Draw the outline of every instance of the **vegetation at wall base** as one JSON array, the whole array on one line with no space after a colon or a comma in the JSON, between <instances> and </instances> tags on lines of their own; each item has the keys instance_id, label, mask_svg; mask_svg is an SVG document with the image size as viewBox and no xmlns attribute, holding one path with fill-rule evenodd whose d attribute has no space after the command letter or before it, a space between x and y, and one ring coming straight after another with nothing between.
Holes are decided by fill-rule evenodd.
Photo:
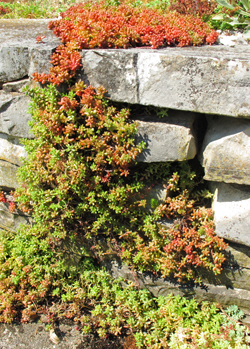
<instances>
[{"instance_id":1,"label":"vegetation at wall base","mask_svg":"<svg viewBox=\"0 0 250 349\"><path fill-rule=\"evenodd\" d=\"M67 11L59 22L51 22L50 27L61 39L62 43L52 56L53 66L49 74L35 74L34 78L44 86L25 89L31 100L31 130L35 138L23 141L28 156L19 172L20 187L15 194L19 209L32 216L33 222L30 226L22 224L17 233L0 231L0 321L8 323L17 320L27 322L42 314L46 314L48 325L63 317L70 318L77 322L84 332L95 331L102 337L110 333L117 335L133 333L138 348L183 348L246 349L249 342L248 331L239 321L243 315L235 306L225 311L218 305L173 296L153 298L147 290L138 290L135 284L121 280L115 280L99 265L108 255L115 255L130 266L135 276L138 270L150 272L163 277L172 277L175 282L186 283L191 281L196 284L200 284L199 271L200 267L218 274L222 271L226 243L215 235L212 212L208 205L211 195L202 183L202 173L194 170L195 161L146 165L136 163L136 157L144 149L145 143L135 144L136 124L131 121L128 108L115 107L105 97L105 89L88 86L79 80L78 73L81 66L80 49L94 47L122 47L150 45L154 47L208 43L215 39L214 32L199 19L174 13L167 17L167 31L160 25L152 24L152 20L164 21L159 12L146 7L140 13L135 7L124 4L113 6L101 3L92 8L90 2L83 5L76 5ZM163 203L148 199L147 195L156 181L163 181L167 195ZM15 211L15 205L1 192L0 200ZM191 20L198 25L196 35L185 32L185 27L192 28ZM170 229L158 222L164 218L172 219L173 224ZM107 28L117 22L117 32L112 36ZM172 27L174 34L168 27L174 19L180 28ZM146 17L151 14L151 27L146 29ZM121 32L123 22L129 23L126 33ZM138 24L137 31L132 31L131 21ZM85 14L92 22L86 27ZM93 25L98 22L102 31ZM167 37L168 29L171 36Z\"/></svg>"}]
</instances>

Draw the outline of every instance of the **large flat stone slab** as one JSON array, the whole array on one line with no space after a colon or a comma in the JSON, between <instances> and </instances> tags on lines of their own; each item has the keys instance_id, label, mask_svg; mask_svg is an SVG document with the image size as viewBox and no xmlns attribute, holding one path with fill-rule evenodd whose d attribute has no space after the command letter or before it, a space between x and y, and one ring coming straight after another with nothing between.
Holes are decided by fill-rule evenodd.
<instances>
[{"instance_id":1,"label":"large flat stone slab","mask_svg":"<svg viewBox=\"0 0 250 349\"><path fill-rule=\"evenodd\" d=\"M228 47L221 45L178 48L170 48L155 50L150 48L109 50L96 49L92 50L82 50L82 56L83 70L81 74L85 81L96 87L102 85L106 88L111 99L117 101L142 104L196 112L250 118L250 49L249 45L238 45L234 47ZM36 71L41 72L48 72L50 65L50 54L60 42L47 28L48 20L6 20L0 20L0 82L6 82L8 71L8 81L19 79ZM46 36L43 42L36 44L36 36Z\"/></svg>"},{"instance_id":2,"label":"large flat stone slab","mask_svg":"<svg viewBox=\"0 0 250 349\"><path fill-rule=\"evenodd\" d=\"M130 50L118 50L83 50L82 53L83 71L82 69L81 79L95 87L100 86L104 86L107 90L109 95L112 100L133 103L139 103L138 86L139 81L137 79L137 55L136 51Z\"/></svg>"},{"instance_id":3,"label":"large flat stone slab","mask_svg":"<svg viewBox=\"0 0 250 349\"><path fill-rule=\"evenodd\" d=\"M233 47L214 46L175 48L170 48L155 50L149 48L121 50L101 50L82 50L83 74L85 81L95 86L103 85L108 91L109 96L112 100L128 102L196 112L250 118L250 58L250 47L246 45Z\"/></svg>"},{"instance_id":4,"label":"large flat stone slab","mask_svg":"<svg viewBox=\"0 0 250 349\"><path fill-rule=\"evenodd\" d=\"M211 189L214 194L213 204L215 227L216 225L216 234L230 241L245 245L250 247L250 229L249 231L250 223L250 186L245 187L237 186L224 183L215 183L215 182L211 185Z\"/></svg>"},{"instance_id":5,"label":"large flat stone slab","mask_svg":"<svg viewBox=\"0 0 250 349\"><path fill-rule=\"evenodd\" d=\"M183 161L194 158L197 153L195 135L193 129L193 124L195 120L195 115L192 113L185 113L181 111L176 111L170 110L168 116L161 119L157 116L153 117L147 116L143 117L141 116L139 120L136 120L137 126L136 142L138 143L142 141L146 143L146 147L138 157L136 160L140 162L149 162Z\"/></svg>"},{"instance_id":6,"label":"large flat stone slab","mask_svg":"<svg viewBox=\"0 0 250 349\"><path fill-rule=\"evenodd\" d=\"M217 116L207 116L208 123L208 127L200 155L203 168L204 166L206 180L231 183L250 185L250 159L249 155L250 143L250 120L242 120Z\"/></svg>"},{"instance_id":7,"label":"large flat stone slab","mask_svg":"<svg viewBox=\"0 0 250 349\"><path fill-rule=\"evenodd\" d=\"M47 27L49 20L19 19L2 19L0 22L0 82L15 81L35 72L36 67L39 71L39 67L43 68L50 65L50 55L55 48L60 42ZM36 36L47 36L43 39L44 43L36 43ZM39 56L40 63L36 65L36 61ZM34 47L38 51L35 55L33 51ZM44 55L42 60L41 51L42 51ZM46 64L44 64L44 60L46 60Z\"/></svg>"}]
</instances>

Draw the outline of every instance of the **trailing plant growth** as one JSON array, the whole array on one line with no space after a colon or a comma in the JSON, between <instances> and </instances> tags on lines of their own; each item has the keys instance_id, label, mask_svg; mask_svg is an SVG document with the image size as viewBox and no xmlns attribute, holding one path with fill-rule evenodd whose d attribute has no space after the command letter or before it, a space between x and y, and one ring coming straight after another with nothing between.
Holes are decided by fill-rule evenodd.
<instances>
[{"instance_id":1,"label":"trailing plant growth","mask_svg":"<svg viewBox=\"0 0 250 349\"><path fill-rule=\"evenodd\" d=\"M152 272L163 277L170 277L179 282L201 282L199 275L200 268L220 274L225 258L223 252L227 245L215 235L211 210L207 208L210 196L209 192L202 187L202 174L193 170L193 162L154 164L150 166L136 164L136 157L144 148L145 144L135 144L136 125L129 118L129 109L114 107L104 96L104 88L95 89L78 80L77 74L81 65L80 49L92 47L123 47L147 45L153 46L198 44L213 41L216 35L198 19L191 25L191 17L174 14L159 15L156 11L148 9L141 12L125 4L107 9L105 3L95 4L95 10L89 2L69 9L60 21L51 23L50 27L63 41L53 55L50 74L34 74L35 79L45 86L25 90L31 98L31 130L35 138L23 141L28 156L19 172L20 186L15 195L21 210L28 214L32 214L33 222L32 226L22 226L17 234L0 231L0 321L10 322L18 318L25 322L38 314L45 313L52 322L60 316L67 316L80 322L86 331L96 328L102 337L108 332L118 334L127 329L135 334L138 347L159 348L163 347L178 348L178 339L183 348L220 348L222 341L228 340L227 348L244 348L246 342L245 333L242 326L226 321L217 307L173 297L153 299L146 290L139 291L130 286L123 289L118 281L113 281L107 274L96 266L108 253L115 254L131 266L135 274L137 270ZM162 181L166 191L166 199L161 203L147 197L156 181ZM172 220L172 228L164 227L164 219ZM221 333L221 327L224 323L227 333ZM1 201L7 200L2 192ZM59 299L62 303L53 305ZM150 22L145 21L150 14Z\"/></svg>"}]
</instances>

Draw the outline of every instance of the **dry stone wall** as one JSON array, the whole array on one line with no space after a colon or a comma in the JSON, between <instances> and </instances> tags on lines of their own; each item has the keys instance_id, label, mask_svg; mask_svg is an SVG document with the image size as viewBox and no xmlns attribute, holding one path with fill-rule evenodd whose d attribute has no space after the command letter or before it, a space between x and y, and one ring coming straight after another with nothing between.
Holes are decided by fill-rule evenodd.
<instances>
[{"instance_id":1,"label":"dry stone wall","mask_svg":"<svg viewBox=\"0 0 250 349\"><path fill-rule=\"evenodd\" d=\"M150 105L163 108L169 108L168 116L161 119L157 116L139 115L136 119L138 129L136 141L146 141L147 147L137 160L146 162L181 161L197 157L204 168L205 177L215 195L213 204L217 234L231 242L228 251L228 261L224 272L216 278L209 274L203 275L205 288L182 287L169 280L155 279L148 275L138 275L138 283L145 286L156 295L172 292L200 298L219 301L225 304L238 304L250 315L250 247L250 149L250 45L238 45L233 47L213 46L186 48L110 50L82 50L82 70L79 76L87 83L96 87L100 85L105 86L111 100L146 106ZM0 20L0 188L7 190L15 189L18 185L16 178L16 172L25 154L20 138L31 138L28 123L30 119L28 112L29 99L22 93L22 86L33 84L31 77L33 72L48 72L50 67L50 55L60 42L47 30L47 20ZM20 223L28 222L27 218L8 213L5 204L0 205L0 228L14 231ZM134 277L128 268L120 265L117 261L110 261L105 264L114 276L122 275L133 279ZM36 44L35 37L45 35L44 43ZM161 187L156 195L163 198L165 192Z\"/></svg>"}]
</instances>

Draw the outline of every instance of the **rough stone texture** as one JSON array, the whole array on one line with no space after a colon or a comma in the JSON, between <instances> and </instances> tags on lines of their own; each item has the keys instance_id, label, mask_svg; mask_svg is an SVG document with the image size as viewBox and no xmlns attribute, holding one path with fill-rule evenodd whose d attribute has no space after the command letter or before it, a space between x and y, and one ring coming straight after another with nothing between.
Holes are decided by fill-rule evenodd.
<instances>
[{"instance_id":1,"label":"rough stone texture","mask_svg":"<svg viewBox=\"0 0 250 349\"><path fill-rule=\"evenodd\" d=\"M50 63L51 59L51 55L55 48L53 44L50 48L47 44L46 47L38 47L30 48L29 53L30 62L29 63L29 68L28 73L31 78L33 74L33 73L37 72L38 73L43 73L48 74L51 66L52 66Z\"/></svg>"},{"instance_id":2,"label":"rough stone texture","mask_svg":"<svg viewBox=\"0 0 250 349\"><path fill-rule=\"evenodd\" d=\"M207 116L208 127L200 155L202 165L205 170L205 179L208 180L222 182L243 184L250 185L250 160L249 156L250 140L250 120L235 119L219 116Z\"/></svg>"},{"instance_id":3,"label":"rough stone texture","mask_svg":"<svg viewBox=\"0 0 250 349\"><path fill-rule=\"evenodd\" d=\"M243 187L243 186L232 185L224 183L214 183L211 185L211 189L214 194L213 205L215 225L218 236L222 237L234 242L250 246L250 236L249 232L250 220L250 186Z\"/></svg>"},{"instance_id":4,"label":"rough stone texture","mask_svg":"<svg viewBox=\"0 0 250 349\"><path fill-rule=\"evenodd\" d=\"M50 66L50 56L53 50L58 46L60 42L47 27L49 20L19 19L12 20L4 19L0 21L0 82L14 81L25 77L29 75L31 76L33 72L37 71L41 72L43 68L47 73ZM36 36L47 36L43 39L44 43L36 44Z\"/></svg>"},{"instance_id":5,"label":"rough stone texture","mask_svg":"<svg viewBox=\"0 0 250 349\"><path fill-rule=\"evenodd\" d=\"M136 137L136 143L143 141L146 143L146 147L136 160L140 162L148 162L181 161L194 158L196 154L196 146L193 128L193 123L195 119L195 115L191 113L186 113L179 111L170 111L169 116L164 118L164 121L156 117L148 117L150 116L141 117L137 122L138 126L137 127L138 131Z\"/></svg>"},{"instance_id":6,"label":"rough stone texture","mask_svg":"<svg viewBox=\"0 0 250 349\"><path fill-rule=\"evenodd\" d=\"M8 162L1 160L0 161L0 188L9 190L16 189L19 185L18 186L17 176L16 178L18 166L12 164Z\"/></svg>"},{"instance_id":7,"label":"rough stone texture","mask_svg":"<svg viewBox=\"0 0 250 349\"><path fill-rule=\"evenodd\" d=\"M248 58L250 47L246 45L240 45L234 48L222 46L212 46L180 48L168 48L159 50L147 49L107 50L82 50L84 77L86 81L95 86L102 85L107 89L112 100L143 104L182 110L213 114L250 118L250 106L248 97L250 90L250 62Z\"/></svg>"},{"instance_id":8,"label":"rough stone texture","mask_svg":"<svg viewBox=\"0 0 250 349\"><path fill-rule=\"evenodd\" d=\"M8 205L1 202L0 203L0 229L6 230L12 232L16 232L16 231L20 224L29 224L30 222L30 217L22 215L16 213L14 214L10 212L9 211L7 206Z\"/></svg>"},{"instance_id":9,"label":"rough stone texture","mask_svg":"<svg viewBox=\"0 0 250 349\"><path fill-rule=\"evenodd\" d=\"M28 49L24 47L14 47L2 46L0 49L0 83L3 82L12 81L23 78L23 77L28 75L29 57Z\"/></svg>"},{"instance_id":10,"label":"rough stone texture","mask_svg":"<svg viewBox=\"0 0 250 349\"><path fill-rule=\"evenodd\" d=\"M2 89L6 92L22 92L22 88L27 85L30 85L30 79L22 79L17 81L5 83L3 84Z\"/></svg>"},{"instance_id":11,"label":"rough stone texture","mask_svg":"<svg viewBox=\"0 0 250 349\"><path fill-rule=\"evenodd\" d=\"M103 86L108 90L108 95L113 100L131 103L138 103L139 101L138 91L137 68L136 64L137 56L133 50L83 50L82 53L83 71L81 75L81 79L95 87L99 86Z\"/></svg>"},{"instance_id":12,"label":"rough stone texture","mask_svg":"<svg viewBox=\"0 0 250 349\"><path fill-rule=\"evenodd\" d=\"M122 265L117 261L113 260L106 260L103 264L114 278L122 277L128 280L134 281L137 286L141 287L146 287L155 297L162 296L166 296L169 294L184 296L191 298L194 297L199 300L205 300L219 303L226 307L230 305L237 304L248 316L250 313L250 291L242 288L244 287L243 281L240 288L229 287L224 285L204 283L202 287L199 286L195 287L181 285L169 279L164 279L155 277L149 274L136 273L132 272L128 266Z\"/></svg>"},{"instance_id":13,"label":"rough stone texture","mask_svg":"<svg viewBox=\"0 0 250 349\"><path fill-rule=\"evenodd\" d=\"M89 83L95 86L102 85L107 89L112 100L163 107L205 113L226 115L236 117L250 118L250 105L248 97L250 92L250 62L249 58L250 50L250 45L238 45L234 47L217 45L211 46L179 48L169 48L158 50L149 49L103 50L82 50L83 62L83 71L81 75ZM6 82L8 72L8 81L19 79L31 74L35 71L47 73L50 66L50 54L60 42L47 28L48 20L6 20L0 20L0 63L0 82ZM44 43L36 44L36 37L45 35Z\"/></svg>"},{"instance_id":14,"label":"rough stone texture","mask_svg":"<svg viewBox=\"0 0 250 349\"><path fill-rule=\"evenodd\" d=\"M6 139L2 138L1 139L1 134L0 137L0 160L3 160L15 165L21 166L22 164L21 157L25 157L26 155L25 151L23 146L15 144L14 144Z\"/></svg>"},{"instance_id":15,"label":"rough stone texture","mask_svg":"<svg viewBox=\"0 0 250 349\"><path fill-rule=\"evenodd\" d=\"M19 93L6 93L0 90L0 132L15 137L26 138L30 138L33 136L29 133L30 127L29 129L28 123L31 119L30 113L28 115L29 102L29 98Z\"/></svg>"}]
</instances>

